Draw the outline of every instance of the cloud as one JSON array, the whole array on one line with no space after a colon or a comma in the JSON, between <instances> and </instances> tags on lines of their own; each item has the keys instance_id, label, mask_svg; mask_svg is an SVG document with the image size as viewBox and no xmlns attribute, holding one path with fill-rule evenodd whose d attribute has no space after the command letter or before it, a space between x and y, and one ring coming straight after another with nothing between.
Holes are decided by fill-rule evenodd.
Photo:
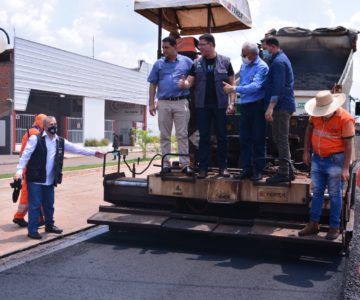
<instances>
[{"instance_id":1,"label":"cloud","mask_svg":"<svg viewBox=\"0 0 360 300\"><path fill-rule=\"evenodd\" d=\"M357 12L353 15L351 16L350 21L351 26L358 29L359 31L360 27L360 11Z\"/></svg>"},{"instance_id":2,"label":"cloud","mask_svg":"<svg viewBox=\"0 0 360 300\"><path fill-rule=\"evenodd\" d=\"M157 26L133 11L133 0L55 0L37 1L15 0L1 0L0 14L1 26L11 35L15 26L17 36L91 57L93 36L95 37L95 58L127 67L136 67L138 59L143 59L151 63L156 60L157 40ZM316 1L310 0L295 1L273 0L248 0L253 22L253 29L217 34L215 35L218 52L228 56L232 59L234 69L238 70L241 63L240 53L243 42L248 41L257 42L263 37L265 32L272 28L278 29L285 26L297 26L312 29L320 27L339 25L352 28L360 28L360 7L356 0L352 2L352 10L342 2L331 0ZM360 70L358 53L355 53L354 59L357 70ZM354 74L355 81L359 77L360 71Z\"/></svg>"},{"instance_id":3,"label":"cloud","mask_svg":"<svg viewBox=\"0 0 360 300\"><path fill-rule=\"evenodd\" d=\"M335 25L336 15L332 9L326 9L325 13L324 11L325 16L327 16L330 20L330 25L333 26Z\"/></svg>"},{"instance_id":4,"label":"cloud","mask_svg":"<svg viewBox=\"0 0 360 300\"><path fill-rule=\"evenodd\" d=\"M15 29L17 34L23 37L27 38L31 37L31 39L36 41L49 40L51 39L51 34L49 30L49 25L53 17L55 10L54 6L58 2L55 0L50 0L43 3L41 2L33 2L29 3L25 1L17 0L3 0L2 3L0 13L0 18L2 21L2 25L8 33L12 35L13 29Z\"/></svg>"}]
</instances>

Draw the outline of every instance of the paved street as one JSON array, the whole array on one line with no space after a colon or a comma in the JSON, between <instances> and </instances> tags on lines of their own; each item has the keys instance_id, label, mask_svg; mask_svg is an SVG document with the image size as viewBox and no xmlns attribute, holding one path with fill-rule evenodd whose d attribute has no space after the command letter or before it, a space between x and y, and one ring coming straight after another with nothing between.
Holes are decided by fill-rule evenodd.
<instances>
[{"instance_id":1,"label":"paved street","mask_svg":"<svg viewBox=\"0 0 360 300\"><path fill-rule=\"evenodd\" d=\"M51 295L53 299L223 299L306 300L325 300L340 299L343 277L345 259L321 249L313 249L309 248L301 250L296 246L267 242L228 241L223 239L192 236L181 234L163 234L125 232L113 233L109 232L89 240L0 273L0 299L44 299L44 295Z\"/></svg>"},{"instance_id":2,"label":"paved street","mask_svg":"<svg viewBox=\"0 0 360 300\"><path fill-rule=\"evenodd\" d=\"M0 274L0 299L43 299L45 295L50 295L55 299L243 299L317 299L342 299L342 288L346 285L349 291L347 299L358 299L356 295L360 284L356 269L359 264L358 248L360 244L359 225L356 225L355 241L351 256L348 260L333 253L327 253L327 249L317 249L295 245L241 240L237 242L175 233L171 234L135 233L124 232L115 234L108 232L84 242L76 243L77 235L66 235L88 228L87 218L98 211L98 205L105 204L102 200L103 189L101 168L83 171L65 172L64 183L56 189L55 218L57 224L65 230L60 241L57 235L40 232L44 237L41 242L26 238L26 229L20 228L10 221L17 206L11 202L10 179L0 180L0 210L0 258L0 266L9 261L18 267L8 268ZM83 165L87 159L89 163L100 162L95 158L69 158L65 161ZM52 243L63 245L58 252L43 251L41 247L55 248ZM23 256L24 260L17 263L17 255ZM73 241L72 246L66 248L68 239ZM159 169L152 167L149 172L154 172ZM33 257L45 255L32 261ZM38 251L35 256L32 251Z\"/></svg>"}]
</instances>

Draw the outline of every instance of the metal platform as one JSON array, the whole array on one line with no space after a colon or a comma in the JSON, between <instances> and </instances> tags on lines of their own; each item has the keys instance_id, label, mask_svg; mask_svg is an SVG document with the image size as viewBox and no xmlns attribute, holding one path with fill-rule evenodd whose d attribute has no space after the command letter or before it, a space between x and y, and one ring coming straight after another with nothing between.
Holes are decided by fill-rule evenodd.
<instances>
[{"instance_id":1,"label":"metal platform","mask_svg":"<svg viewBox=\"0 0 360 300\"><path fill-rule=\"evenodd\" d=\"M108 225L113 229L135 229L133 228L158 230L181 231L221 236L257 238L268 238L296 242L326 245L339 248L343 247L343 240L341 234L336 240L330 241L324 238L329 227L324 226L318 234L299 238L298 233L305 223L289 222L281 222L273 220L255 219L232 219L213 216L204 216L185 214L173 213L167 210L156 210L142 209L114 206L100 206L100 211L89 218L87 223L94 224Z\"/></svg>"}]
</instances>

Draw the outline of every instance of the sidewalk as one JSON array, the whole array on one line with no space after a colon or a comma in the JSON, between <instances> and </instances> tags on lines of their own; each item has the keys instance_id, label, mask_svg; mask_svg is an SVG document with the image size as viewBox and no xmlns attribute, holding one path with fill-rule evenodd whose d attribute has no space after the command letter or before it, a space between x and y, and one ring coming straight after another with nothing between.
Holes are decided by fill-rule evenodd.
<instances>
[{"instance_id":1,"label":"sidewalk","mask_svg":"<svg viewBox=\"0 0 360 300\"><path fill-rule=\"evenodd\" d=\"M55 189L55 224L64 230L62 235L66 235L94 226L87 223L87 218L99 211L98 210L99 205L111 205L103 201L102 168L96 168L87 170L64 172L64 176L63 183ZM37 245L46 242L59 238L59 235L48 233L44 233L44 227L39 228L39 233L44 237L40 241L27 238L27 228L21 228L17 225L12 223L13 216L17 208L17 204L12 203L11 199L12 191L9 185L12 179L1 179L0 184L0 208L1 212L0 219L0 258ZM159 168L152 166L140 177L145 177L149 174L159 171ZM79 162L84 163L88 157L68 159L68 161L79 164ZM137 167L140 171L147 166L147 163L143 163ZM130 177L129 171L122 166L120 171L124 171ZM101 162L101 160L94 158L91 163ZM15 168L14 164L10 167ZM11 161L9 156L9 162Z\"/></svg>"}]
</instances>

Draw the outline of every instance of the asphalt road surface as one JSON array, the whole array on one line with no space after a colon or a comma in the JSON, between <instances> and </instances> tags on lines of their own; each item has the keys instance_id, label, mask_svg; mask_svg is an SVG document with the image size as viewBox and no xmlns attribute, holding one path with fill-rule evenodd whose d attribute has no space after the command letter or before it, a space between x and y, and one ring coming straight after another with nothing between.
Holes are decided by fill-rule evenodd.
<instances>
[{"instance_id":1,"label":"asphalt road surface","mask_svg":"<svg viewBox=\"0 0 360 300\"><path fill-rule=\"evenodd\" d=\"M340 299L343 283L345 259L334 252L324 248L303 247L298 245L266 241L230 240L177 233L129 232L107 232L88 240L48 254L23 264L0 273L0 299L153 299L238 299L295 300L300 299L323 300Z\"/></svg>"}]
</instances>

